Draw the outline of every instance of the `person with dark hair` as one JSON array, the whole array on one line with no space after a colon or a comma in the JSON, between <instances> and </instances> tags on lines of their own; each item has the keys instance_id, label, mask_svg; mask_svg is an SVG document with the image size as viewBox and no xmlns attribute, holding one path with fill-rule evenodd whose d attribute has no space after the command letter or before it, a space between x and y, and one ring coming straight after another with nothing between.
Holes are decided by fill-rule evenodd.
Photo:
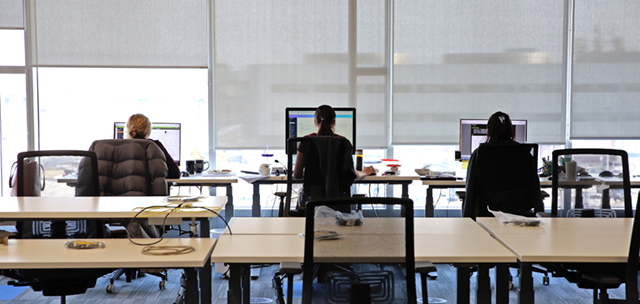
<instances>
[{"instance_id":1,"label":"person with dark hair","mask_svg":"<svg viewBox=\"0 0 640 304\"><path fill-rule=\"evenodd\" d=\"M313 133L305 136L305 137L328 136L332 136L343 137L333 132L336 121L336 114L334 109L328 105L321 105L316 110L314 116L314 122L318 129L317 133ZM304 142L299 145L297 152L296 161L294 169L294 178L302 178L305 158L305 154L309 147L308 142ZM367 176L375 172L375 170L372 166L368 166L361 171L356 171L357 178L361 178Z\"/></svg>"},{"instance_id":2,"label":"person with dark hair","mask_svg":"<svg viewBox=\"0 0 640 304\"><path fill-rule=\"evenodd\" d=\"M489 118L487 126L488 130L486 143L493 144L502 144L507 143L514 142L515 134L515 130L510 118L508 114L498 111Z\"/></svg>"}]
</instances>

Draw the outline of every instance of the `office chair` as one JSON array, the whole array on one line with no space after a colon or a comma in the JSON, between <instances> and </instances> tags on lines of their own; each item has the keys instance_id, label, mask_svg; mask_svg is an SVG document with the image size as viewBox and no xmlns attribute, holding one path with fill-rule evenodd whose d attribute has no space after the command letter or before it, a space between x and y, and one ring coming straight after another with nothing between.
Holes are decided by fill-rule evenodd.
<instances>
[{"instance_id":1,"label":"office chair","mask_svg":"<svg viewBox=\"0 0 640 304\"><path fill-rule=\"evenodd\" d=\"M585 208L584 193L590 191L590 195L601 197L598 209L602 209L605 213L609 213L612 209L610 204L611 192L609 188L616 188L621 189L623 196L623 206L622 217L633 217L632 201L630 193L630 180L628 155L624 150L608 149L561 149L552 152L552 161L553 165L552 172L552 201L550 217L565 216L572 208L574 213L582 213L588 211L589 216L593 217L594 208ZM564 169L564 160L571 160L576 161L581 170L575 182L560 181L560 171ZM601 183L595 179L615 182L606 189L593 186ZM617 177L598 177L602 171L617 172ZM559 205L560 187L568 191L563 191L564 200L563 205ZM574 192L573 200L570 190Z\"/></svg>"},{"instance_id":2,"label":"office chair","mask_svg":"<svg viewBox=\"0 0 640 304\"><path fill-rule=\"evenodd\" d=\"M351 144L346 138L331 136L319 136L317 137L307 137L291 138L287 140L288 149L287 172L287 181L286 192L275 193L280 199L278 217L284 217L295 216L300 217L305 216L306 208L305 203L310 199L333 197L350 197L350 188L356 176L353 161L351 154L352 148ZM280 266L279 271L274 275L273 284L277 291L278 297L277 302L283 304L282 277L286 277L288 281L287 299L286 303L292 303L293 293L293 281L294 275L302 273L301 263L283 262ZM305 146L307 152L305 156L303 186L304 192L299 193L299 200L295 210L291 210L291 199L293 191L294 172L293 158L296 153L298 143ZM341 206L341 211L350 212L350 206Z\"/></svg>"},{"instance_id":3,"label":"office chair","mask_svg":"<svg viewBox=\"0 0 640 304\"><path fill-rule=\"evenodd\" d=\"M552 156L553 171L552 184L552 204L550 216L563 217L606 217L611 218L619 216L628 217L633 216L628 155L625 151L612 149L562 149L553 151ZM634 229L630 247L635 246L635 254L631 247L628 264L598 264L564 263L557 265L554 270L554 276L561 276L570 282L575 283L579 288L593 289L593 295L594 303L609 303L607 289L617 288L623 283L627 282L627 288L631 285L636 287L627 290L627 300L637 304L637 280L638 247L640 243L640 232L636 233L636 227L637 223L634 218ZM580 172L575 182L560 178L560 171L564 169L564 163L569 160L575 161L580 168ZM616 210L611 206L610 199L617 192L622 192L622 206L624 210ZM615 177L600 177L599 173L604 171L616 172ZM608 187L602 187L596 178L609 183ZM584 201L584 197L595 197L597 199ZM563 197L563 204L559 203L561 193ZM562 187L566 191L559 191ZM635 292L635 296L628 294ZM611 191L612 187L618 189Z\"/></svg>"},{"instance_id":4,"label":"office chair","mask_svg":"<svg viewBox=\"0 0 640 304\"><path fill-rule=\"evenodd\" d=\"M163 152L156 144L149 140L141 139L119 139L115 140L95 140L88 150L95 152L98 158L99 190L99 196L167 196L168 192L166 177L168 170ZM160 233L157 227L148 225L145 221L131 221L126 223L126 231L112 231L112 237L126 237L127 232L132 238L140 238L159 237ZM118 269L112 276L106 289L108 293L115 293L114 281L124 274L127 282L131 282L138 272L131 269ZM149 272L149 274L160 277L159 288L164 289L167 280L166 271L160 272ZM85 187L84 183L79 179L76 189L76 195L84 195Z\"/></svg>"},{"instance_id":5,"label":"office chair","mask_svg":"<svg viewBox=\"0 0 640 304\"><path fill-rule=\"evenodd\" d=\"M305 274L303 278L303 285L302 304L312 303L312 285L314 277L306 274L313 274L314 266L319 263L331 263L336 262L334 258L340 259L348 257L339 253L347 251L351 253L359 251L370 253L379 251L363 247L370 242L384 242L388 245L384 248L404 249L403 257L391 258L387 257L382 260L374 255L358 257L358 261L366 263L393 263L404 262L406 266L406 289L407 303L416 303L414 235L413 210L413 201L409 199L397 198L367 198L356 197L352 198L336 198L312 200L307 203L305 230L305 242L303 270ZM388 234L378 232L369 234L360 229L367 229L367 219L361 226L349 227L340 226L332 219L324 221L314 216L316 207L325 206L335 209L344 206L350 206L359 204L399 205L406 209L405 219L389 218L389 224ZM383 297L380 288L375 288L366 283L369 276L358 277L355 273L350 282L344 281L342 290L348 290L346 285L350 285L350 297L342 299L337 302L367 303L366 299L377 303L376 296ZM346 230L350 231L336 240L316 240L314 232L327 229L339 232ZM321 252L321 257L313 256ZM317 229L316 224L323 225ZM364 234L357 234L360 230ZM390 256L396 255L393 252ZM373 279L374 284L378 283Z\"/></svg>"},{"instance_id":6,"label":"office chair","mask_svg":"<svg viewBox=\"0 0 640 304\"><path fill-rule=\"evenodd\" d=\"M59 183L54 179L63 178L83 178L87 193L97 196L98 174L98 163L96 153L87 151L63 150L24 151L19 153L17 159L17 171L15 183L17 196L73 196L73 188L69 187L63 183ZM61 296L61 302L65 303L67 295L82 294L89 288L95 287L96 279L114 270L112 269L24 269L3 271L3 274L17 280L8 283L15 286L29 286L35 291L42 291L43 296ZM75 238L102 237L103 227L100 221L21 221L17 223L18 238ZM77 177L79 162L88 164L84 173ZM48 179L49 183L44 185L43 181Z\"/></svg>"},{"instance_id":7,"label":"office chair","mask_svg":"<svg viewBox=\"0 0 640 304\"><path fill-rule=\"evenodd\" d=\"M540 187L540 182L537 174L538 144L505 144L503 145L480 145L474 152L470 161L467 175L466 194L463 205L463 216L472 218L481 217L493 217L492 213L487 209L525 216L535 216L535 213L544 211ZM543 282L544 286L549 284L548 270L534 268L533 271L544 274ZM511 265L512 268L518 265Z\"/></svg>"}]
</instances>

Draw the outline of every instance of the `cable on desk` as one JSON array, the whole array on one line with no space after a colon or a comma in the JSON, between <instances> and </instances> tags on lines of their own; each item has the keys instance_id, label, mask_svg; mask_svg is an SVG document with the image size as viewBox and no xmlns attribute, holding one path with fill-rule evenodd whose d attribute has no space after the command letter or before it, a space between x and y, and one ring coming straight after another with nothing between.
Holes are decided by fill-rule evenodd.
<instances>
[{"instance_id":1,"label":"cable on desk","mask_svg":"<svg viewBox=\"0 0 640 304\"><path fill-rule=\"evenodd\" d=\"M162 255L160 256L169 255L174 255L185 254L190 253L195 251L195 248L192 246L147 246L142 249L142 254L149 255Z\"/></svg>"},{"instance_id":2,"label":"cable on desk","mask_svg":"<svg viewBox=\"0 0 640 304\"><path fill-rule=\"evenodd\" d=\"M166 232L165 227L166 220L170 214L178 211L189 212L187 211L182 211L185 209L199 209L208 211L214 214L219 218L223 220L231 236L232 232L231 229L227 221L216 212L208 207L200 206L194 206L190 204L185 204L181 203L173 207L169 204L164 206L158 206L138 207L133 210L140 209L134 216L133 220L139 219L141 214L146 211L150 209L161 209L164 211L157 211L144 217L147 217L158 214L166 213L163 219L162 227L162 234L159 240L155 241L151 243L141 243L135 242L128 233L127 235L130 242L136 245L145 246L149 246L157 244L161 242L164 238Z\"/></svg>"}]
</instances>

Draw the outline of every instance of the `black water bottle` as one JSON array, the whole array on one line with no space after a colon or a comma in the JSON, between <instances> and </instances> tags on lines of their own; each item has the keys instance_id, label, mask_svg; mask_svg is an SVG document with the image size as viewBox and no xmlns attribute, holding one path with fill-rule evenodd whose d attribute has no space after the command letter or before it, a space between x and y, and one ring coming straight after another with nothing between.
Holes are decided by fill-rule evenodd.
<instances>
[{"instance_id":1,"label":"black water bottle","mask_svg":"<svg viewBox=\"0 0 640 304\"><path fill-rule=\"evenodd\" d=\"M361 171L363 170L363 150L361 149L357 149L356 152L356 170Z\"/></svg>"}]
</instances>

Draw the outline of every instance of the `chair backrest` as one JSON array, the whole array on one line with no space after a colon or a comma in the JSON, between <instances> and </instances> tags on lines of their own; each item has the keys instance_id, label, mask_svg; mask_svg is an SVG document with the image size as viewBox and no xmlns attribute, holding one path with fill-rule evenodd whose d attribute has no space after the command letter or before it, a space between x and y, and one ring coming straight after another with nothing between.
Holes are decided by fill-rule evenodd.
<instances>
[{"instance_id":1,"label":"chair backrest","mask_svg":"<svg viewBox=\"0 0 640 304\"><path fill-rule=\"evenodd\" d=\"M538 144L506 144L504 145L480 145L474 152L470 161L468 170L465 202L463 208L463 216L474 218L478 216L492 216L487 207L492 210L527 216L533 216L535 212L543 212L543 207L540 192L540 182L537 174Z\"/></svg>"},{"instance_id":2,"label":"chair backrest","mask_svg":"<svg viewBox=\"0 0 640 304\"><path fill-rule=\"evenodd\" d=\"M345 137L329 136L318 136L316 137L310 137L290 138L287 142L289 151L297 151L296 144L304 145L305 155L303 188L305 193L303 194L311 199L329 198L336 197L350 197L350 188L356 177L353 159L351 154L352 148L351 144ZM293 157L296 153L289 153L287 165L289 169L287 173L287 193L283 215L288 217L291 206L291 200L293 177Z\"/></svg>"},{"instance_id":3,"label":"chair backrest","mask_svg":"<svg viewBox=\"0 0 640 304\"><path fill-rule=\"evenodd\" d=\"M14 183L15 195L20 196L36 196L61 197L74 196L74 188L67 186L76 184L80 178L86 186L87 195L98 196L98 163L96 154L90 151L68 150L42 150L40 151L29 151L19 153L17 157L17 170ZM45 237L64 238L68 236L79 237L87 237L94 233L96 223L84 221L21 221L16 224L20 238L32 238ZM87 164L84 174L80 174L79 166L83 163Z\"/></svg>"},{"instance_id":4,"label":"chair backrest","mask_svg":"<svg viewBox=\"0 0 640 304\"><path fill-rule=\"evenodd\" d=\"M324 263L343 262L339 259L346 257L364 263L386 263L382 259L389 259L387 263L406 263L406 287L407 303L416 303L414 227L413 204L412 199L398 198L374 198L352 197L350 198L334 198L318 200L312 200L307 203L303 272L303 286L302 303L307 304L311 302L314 263L319 259ZM335 209L341 206L349 206L356 204L378 204L388 206L398 205L406 210L405 218L365 218L360 226L349 227L341 226L335 218L316 218L316 207L326 206ZM339 239L324 241L316 238L315 231L336 231L339 235ZM314 254L321 253L321 257L315 258ZM359 253L367 252L362 256L355 256ZM335 256L338 260L332 261ZM386 250L381 250L382 246Z\"/></svg>"},{"instance_id":5,"label":"chair backrest","mask_svg":"<svg viewBox=\"0 0 640 304\"><path fill-rule=\"evenodd\" d=\"M551 212L552 216L566 216L569 209L611 209L610 200L622 200L623 216L628 218L633 216L628 155L626 151L614 149L560 149L552 152L552 198ZM560 171L564 171L564 163L570 160L575 161L577 165L578 176L574 182L561 179ZM598 176L604 171L614 173L614 177L602 177ZM568 190L575 189L575 195L571 196L571 191L559 191L559 187ZM558 203L561 193L563 198L563 204ZM587 198L586 202L583 198Z\"/></svg>"},{"instance_id":6,"label":"chair backrest","mask_svg":"<svg viewBox=\"0 0 640 304\"><path fill-rule=\"evenodd\" d=\"M89 150L95 152L98 158L98 168L100 191L99 196L163 196L168 194L166 178L168 171L164 154L160 148L150 140L140 139L118 139L116 140L98 140L93 142ZM76 189L77 195L84 195L85 191L84 185L80 181Z\"/></svg>"},{"instance_id":7,"label":"chair backrest","mask_svg":"<svg viewBox=\"0 0 640 304\"><path fill-rule=\"evenodd\" d=\"M625 291L626 303L639 303L638 280L638 267L640 247L640 215L637 211L640 206L640 195L636 204L636 211L634 217L631 239L630 242L628 259L626 265Z\"/></svg>"}]
</instances>

